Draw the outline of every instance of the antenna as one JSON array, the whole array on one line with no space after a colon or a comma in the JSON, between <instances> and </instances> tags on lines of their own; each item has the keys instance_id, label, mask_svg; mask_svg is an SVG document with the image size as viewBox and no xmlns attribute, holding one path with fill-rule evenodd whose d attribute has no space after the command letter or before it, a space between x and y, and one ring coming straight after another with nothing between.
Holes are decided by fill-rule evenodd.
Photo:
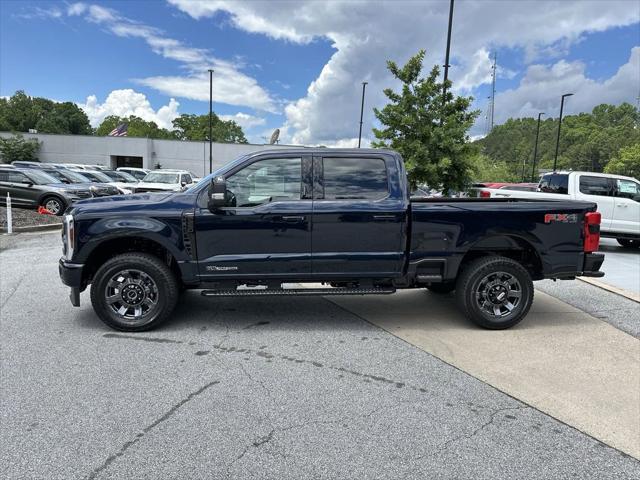
<instances>
[{"instance_id":1,"label":"antenna","mask_svg":"<svg viewBox=\"0 0 640 480\"><path fill-rule=\"evenodd\" d=\"M272 134L270 138L269 144L274 145L272 144L277 144L279 141L280 129L276 128Z\"/></svg>"},{"instance_id":2,"label":"antenna","mask_svg":"<svg viewBox=\"0 0 640 480\"><path fill-rule=\"evenodd\" d=\"M494 52L494 56L492 68L492 85L490 107L490 123L489 132L493 131L494 123L495 103L496 83L497 61L497 52Z\"/></svg>"}]
</instances>

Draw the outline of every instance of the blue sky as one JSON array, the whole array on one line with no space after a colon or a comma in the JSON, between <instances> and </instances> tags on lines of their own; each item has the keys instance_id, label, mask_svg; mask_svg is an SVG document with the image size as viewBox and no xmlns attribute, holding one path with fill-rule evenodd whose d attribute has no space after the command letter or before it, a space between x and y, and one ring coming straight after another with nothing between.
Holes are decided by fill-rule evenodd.
<instances>
[{"instance_id":1,"label":"blue sky","mask_svg":"<svg viewBox=\"0 0 640 480\"><path fill-rule=\"evenodd\" d=\"M361 81L369 81L364 136L368 142L375 120L370 107L384 105L383 87L396 86L384 67L387 58L403 62L420 48L427 49L426 67L443 62L448 1L379 3L357 2L191 2L187 0L74 3L70 2L0 2L0 95L8 96L20 88L31 95L78 102L96 125L107 114L137 114L165 126L179 113L204 113L208 111L208 68L215 68L215 111L242 124L250 140L259 143L275 128L282 128L284 142L351 146L357 134ZM587 111L599 103L635 102L640 92L640 2L630 1L522 2L458 0L454 20L451 75L457 93L476 97L476 107L485 112L490 88L490 54L497 51L499 68L495 116L499 123L510 116L534 115L536 111L555 112L558 96L567 91L576 91L568 106L568 113ZM482 115L471 135L484 133Z\"/></svg>"}]
</instances>

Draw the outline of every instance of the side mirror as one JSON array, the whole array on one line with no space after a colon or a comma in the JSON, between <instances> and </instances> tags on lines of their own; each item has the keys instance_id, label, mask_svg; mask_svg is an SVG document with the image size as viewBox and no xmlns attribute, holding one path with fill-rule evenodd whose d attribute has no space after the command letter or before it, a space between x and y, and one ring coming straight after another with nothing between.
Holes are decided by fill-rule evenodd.
<instances>
[{"instance_id":1,"label":"side mirror","mask_svg":"<svg viewBox=\"0 0 640 480\"><path fill-rule=\"evenodd\" d=\"M212 212L214 212L225 206L226 206L226 182L224 177L217 177L212 180L208 192L208 209Z\"/></svg>"},{"instance_id":2,"label":"side mirror","mask_svg":"<svg viewBox=\"0 0 640 480\"><path fill-rule=\"evenodd\" d=\"M187 184L187 182L183 180L181 182L181 186L184 188Z\"/></svg>"}]
</instances>

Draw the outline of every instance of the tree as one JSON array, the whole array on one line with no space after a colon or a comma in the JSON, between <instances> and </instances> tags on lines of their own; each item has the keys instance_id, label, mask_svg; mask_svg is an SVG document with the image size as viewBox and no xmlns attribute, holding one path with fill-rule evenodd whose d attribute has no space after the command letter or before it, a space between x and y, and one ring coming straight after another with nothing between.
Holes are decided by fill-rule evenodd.
<instances>
[{"instance_id":1,"label":"tree","mask_svg":"<svg viewBox=\"0 0 640 480\"><path fill-rule=\"evenodd\" d=\"M477 154L472 159L471 163L474 174L473 179L478 182L502 182L515 183L522 181L521 167L518 172L512 164L494 160L490 157L483 154ZM526 174L530 176L530 168Z\"/></svg>"},{"instance_id":2,"label":"tree","mask_svg":"<svg viewBox=\"0 0 640 480\"><path fill-rule=\"evenodd\" d=\"M617 156L609 162L605 168L605 173L618 174L633 177L640 180L640 143L633 144L635 145L620 149Z\"/></svg>"},{"instance_id":3,"label":"tree","mask_svg":"<svg viewBox=\"0 0 640 480\"><path fill-rule=\"evenodd\" d=\"M209 141L209 115L182 114L172 122L174 128L173 132L176 138L182 140ZM235 122L231 120L226 121L220 119L214 112L212 115L212 138L214 142L229 143L247 143L242 128Z\"/></svg>"},{"instance_id":4,"label":"tree","mask_svg":"<svg viewBox=\"0 0 640 480\"><path fill-rule=\"evenodd\" d=\"M25 140L22 135L18 134L12 137L6 138L0 138L0 156L3 163L10 163L14 161L38 161L38 152L40 147L40 143L38 140L34 139Z\"/></svg>"},{"instance_id":5,"label":"tree","mask_svg":"<svg viewBox=\"0 0 640 480\"><path fill-rule=\"evenodd\" d=\"M161 128L153 121L146 121L141 118L136 116L122 117L112 115L106 117L97 129L95 134L98 136L106 136L119 125L125 123L128 125L127 136L132 137L141 137L159 139L173 139L174 135L169 130Z\"/></svg>"},{"instance_id":6,"label":"tree","mask_svg":"<svg viewBox=\"0 0 640 480\"><path fill-rule=\"evenodd\" d=\"M410 183L414 186L420 183L427 183L430 187L441 188L445 191L452 189L463 189L470 181L473 172L470 159L475 150L468 141L468 132L479 112L469 110L473 98L456 96L451 93L451 82L447 82L447 97L443 100L443 83L437 81L440 73L437 65L433 67L427 77L421 77L422 66L425 53L422 49L401 68L392 61L387 61L387 67L394 77L402 82L402 91L396 94L390 87L383 92L390 101L382 110L374 109L374 113L384 128L372 130L377 140L372 145L379 148L391 148L402 154L407 168Z\"/></svg>"},{"instance_id":7,"label":"tree","mask_svg":"<svg viewBox=\"0 0 640 480\"><path fill-rule=\"evenodd\" d=\"M42 97L30 97L22 91L18 91L7 100L0 101L0 130L22 132L28 132L31 128L43 133L79 134L91 134L92 130L87 116L84 111L72 102L65 102L59 103Z\"/></svg>"},{"instance_id":8,"label":"tree","mask_svg":"<svg viewBox=\"0 0 640 480\"><path fill-rule=\"evenodd\" d=\"M597 105L591 112L563 117L562 131L557 168L601 172L610 160L615 157L620 149L640 142L640 130L637 126L640 118L638 110L627 102L617 106L605 104ZM527 164L531 164L533 154L536 129L536 120L532 118L508 119L504 124L496 126L486 137L476 142L482 152L497 162L504 162L516 169L522 165L523 158L527 158ZM553 167L558 120L549 118L541 123L538 150L538 167L548 169Z\"/></svg>"}]
</instances>

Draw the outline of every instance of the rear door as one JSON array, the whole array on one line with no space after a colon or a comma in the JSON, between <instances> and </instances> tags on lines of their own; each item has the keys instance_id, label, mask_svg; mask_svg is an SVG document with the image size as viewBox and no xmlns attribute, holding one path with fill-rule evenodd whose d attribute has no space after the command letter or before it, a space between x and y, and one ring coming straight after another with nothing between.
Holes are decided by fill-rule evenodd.
<instances>
[{"instance_id":1,"label":"rear door","mask_svg":"<svg viewBox=\"0 0 640 480\"><path fill-rule=\"evenodd\" d=\"M399 167L392 156L370 154L341 156L335 154L324 156L314 156L313 167L314 182L312 260L312 269L314 276L357 277L386 277L399 275L402 271L406 243L407 199L398 175Z\"/></svg>"},{"instance_id":2,"label":"rear door","mask_svg":"<svg viewBox=\"0 0 640 480\"><path fill-rule=\"evenodd\" d=\"M601 214L602 218L601 223L601 228L605 231L611 230L612 227L615 199L613 195L613 187L610 179L606 177L584 174L580 174L578 180L578 191L577 200L591 201L597 203L597 209Z\"/></svg>"},{"instance_id":3,"label":"rear door","mask_svg":"<svg viewBox=\"0 0 640 480\"><path fill-rule=\"evenodd\" d=\"M640 236L640 185L637 181L624 179L612 179L614 184L615 205L614 206L613 221L610 229L615 232L620 232Z\"/></svg>"}]
</instances>

